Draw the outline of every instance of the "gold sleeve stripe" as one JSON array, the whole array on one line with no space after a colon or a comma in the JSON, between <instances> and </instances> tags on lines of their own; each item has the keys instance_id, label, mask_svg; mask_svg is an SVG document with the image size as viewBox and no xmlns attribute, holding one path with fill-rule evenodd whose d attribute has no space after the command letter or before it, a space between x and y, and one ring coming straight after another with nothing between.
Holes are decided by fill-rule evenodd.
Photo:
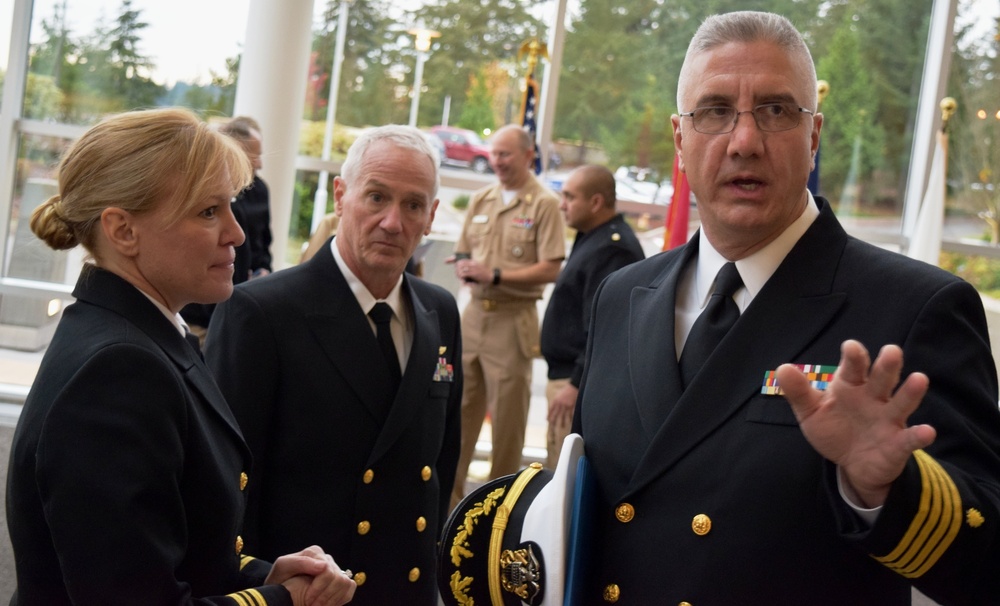
<instances>
[{"instance_id":1,"label":"gold sleeve stripe","mask_svg":"<svg viewBox=\"0 0 1000 606\"><path fill-rule=\"evenodd\" d=\"M245 555L241 555L240 560L240 570L241 570L252 561L256 559L251 556Z\"/></svg>"},{"instance_id":2,"label":"gold sleeve stripe","mask_svg":"<svg viewBox=\"0 0 1000 606\"><path fill-rule=\"evenodd\" d=\"M906 578L918 578L932 568L951 545L961 528L962 514L961 497L953 481L940 464L922 450L913 453L921 475L922 489L918 510L907 531L895 549L887 555L875 559Z\"/></svg>"},{"instance_id":3,"label":"gold sleeve stripe","mask_svg":"<svg viewBox=\"0 0 1000 606\"><path fill-rule=\"evenodd\" d=\"M227 597L231 598L240 606L267 606L266 600L258 590L254 589L249 589L232 594L227 595Z\"/></svg>"}]
</instances>

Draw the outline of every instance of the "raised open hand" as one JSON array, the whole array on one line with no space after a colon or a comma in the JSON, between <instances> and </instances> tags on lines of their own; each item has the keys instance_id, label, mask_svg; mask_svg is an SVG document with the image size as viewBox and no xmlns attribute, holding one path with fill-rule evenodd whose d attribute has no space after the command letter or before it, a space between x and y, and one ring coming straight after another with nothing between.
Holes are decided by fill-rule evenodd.
<instances>
[{"instance_id":1,"label":"raised open hand","mask_svg":"<svg viewBox=\"0 0 1000 606\"><path fill-rule=\"evenodd\" d=\"M923 373L913 373L898 387L903 362L902 351L898 346L890 345L883 347L871 368L869 354L862 344L851 339L842 344L840 365L828 389L822 392L812 387L802 372L790 363L777 369L777 380L791 405L806 439L820 454L840 467L842 476L866 508L883 505L893 481L899 476L912 453L931 444L937 436L934 428L928 425L907 426L907 419L918 407L928 388L928 379Z\"/></svg>"}]
</instances>

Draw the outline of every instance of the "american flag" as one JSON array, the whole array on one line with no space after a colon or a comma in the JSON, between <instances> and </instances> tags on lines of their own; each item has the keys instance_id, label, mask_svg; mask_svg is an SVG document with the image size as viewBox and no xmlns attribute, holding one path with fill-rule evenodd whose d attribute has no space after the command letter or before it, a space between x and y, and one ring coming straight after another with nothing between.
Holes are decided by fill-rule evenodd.
<instances>
[{"instance_id":1,"label":"american flag","mask_svg":"<svg viewBox=\"0 0 1000 606\"><path fill-rule=\"evenodd\" d=\"M537 125L536 116L537 112L538 84L534 78L532 72L527 76L524 100L522 105L523 109L522 114L522 126L529 134L534 143L535 158L534 161L534 170L536 174L540 174L542 170L542 165L539 148L537 140Z\"/></svg>"}]
</instances>

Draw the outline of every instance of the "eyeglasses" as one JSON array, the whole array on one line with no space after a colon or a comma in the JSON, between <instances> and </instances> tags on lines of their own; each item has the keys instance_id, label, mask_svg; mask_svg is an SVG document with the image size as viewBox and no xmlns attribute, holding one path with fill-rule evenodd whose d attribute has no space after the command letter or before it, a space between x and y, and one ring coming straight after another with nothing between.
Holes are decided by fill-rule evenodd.
<instances>
[{"instance_id":1,"label":"eyeglasses","mask_svg":"<svg viewBox=\"0 0 1000 606\"><path fill-rule=\"evenodd\" d=\"M695 131L705 134L725 134L733 131L741 114L751 113L757 126L761 131L770 132L778 132L790 130L800 125L802 113L813 115L812 111L791 103L769 103L759 105L750 110L740 112L732 107L699 107L690 112L678 114L682 117L691 117Z\"/></svg>"}]
</instances>

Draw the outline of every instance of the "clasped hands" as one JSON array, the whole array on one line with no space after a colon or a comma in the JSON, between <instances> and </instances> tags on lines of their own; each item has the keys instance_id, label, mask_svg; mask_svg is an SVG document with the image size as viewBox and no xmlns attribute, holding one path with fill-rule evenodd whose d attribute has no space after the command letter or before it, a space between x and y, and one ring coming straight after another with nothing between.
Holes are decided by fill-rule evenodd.
<instances>
[{"instance_id":1,"label":"clasped hands","mask_svg":"<svg viewBox=\"0 0 1000 606\"><path fill-rule=\"evenodd\" d=\"M935 429L928 425L907 426L907 419L916 410L928 390L929 380L923 373L912 373L899 385L903 361L902 349L895 345L885 345L871 365L869 353L859 341L849 340L842 344L840 366L827 390L822 392L812 387L802 371L788 363L777 369L777 380L791 406L805 437L818 453L839 466L842 479L862 502L857 504L868 509L883 505L894 480L899 477L912 453L931 444L937 435Z\"/></svg>"},{"instance_id":2,"label":"clasped hands","mask_svg":"<svg viewBox=\"0 0 1000 606\"><path fill-rule=\"evenodd\" d=\"M446 258L445 263L454 264L456 277L466 283L481 283L486 284L492 282L492 270L481 263L470 259L465 255L457 255Z\"/></svg>"},{"instance_id":3,"label":"clasped hands","mask_svg":"<svg viewBox=\"0 0 1000 606\"><path fill-rule=\"evenodd\" d=\"M348 603L353 597L357 586L350 576L339 567L331 556L317 546L311 546L297 553L278 557L264 584L282 584L290 592L294 606L338 606Z\"/></svg>"}]
</instances>

